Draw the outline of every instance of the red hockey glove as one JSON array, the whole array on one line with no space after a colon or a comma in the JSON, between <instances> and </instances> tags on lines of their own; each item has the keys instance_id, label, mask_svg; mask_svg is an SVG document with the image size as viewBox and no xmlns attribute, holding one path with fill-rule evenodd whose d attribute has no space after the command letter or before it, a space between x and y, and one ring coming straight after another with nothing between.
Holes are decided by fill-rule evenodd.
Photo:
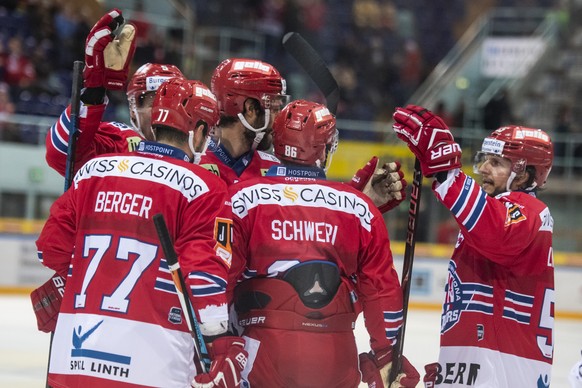
<instances>
[{"instance_id":1,"label":"red hockey glove","mask_svg":"<svg viewBox=\"0 0 582 388\"><path fill-rule=\"evenodd\" d=\"M439 364L437 362L425 365L425 371L426 373L423 379L424 384L425 388L434 388L438 375Z\"/></svg>"},{"instance_id":2,"label":"red hockey glove","mask_svg":"<svg viewBox=\"0 0 582 388\"><path fill-rule=\"evenodd\" d=\"M424 176L429 177L439 172L461 167L461 148L454 140L454 138L448 127L442 120L442 119L423 107L413 105L409 105L405 108L397 108L393 115L395 121L393 128L399 138L404 141L419 160L421 164L421 169Z\"/></svg>"},{"instance_id":3,"label":"red hockey glove","mask_svg":"<svg viewBox=\"0 0 582 388\"><path fill-rule=\"evenodd\" d=\"M31 299L35 315L36 315L38 330L45 332L54 332L64 292L65 281L66 280L56 273L48 281L31 293Z\"/></svg>"},{"instance_id":4,"label":"red hockey glove","mask_svg":"<svg viewBox=\"0 0 582 388\"><path fill-rule=\"evenodd\" d=\"M244 349L245 342L243 338L232 336L225 336L214 340L210 348L210 352L212 360L210 371L207 373L196 375L191 385L195 388L224 388L239 387L241 383L241 373L244 368L247 361L248 354Z\"/></svg>"},{"instance_id":5,"label":"red hockey glove","mask_svg":"<svg viewBox=\"0 0 582 388\"><path fill-rule=\"evenodd\" d=\"M101 18L95 25L87 36L85 48L85 67L83 72L84 86L90 88L103 87L110 90L122 90L127 82L129 68L135 49L135 27L130 24L125 24L117 37L112 33L125 22L121 10L113 9Z\"/></svg>"},{"instance_id":6,"label":"red hockey glove","mask_svg":"<svg viewBox=\"0 0 582 388\"><path fill-rule=\"evenodd\" d=\"M384 163L382 167L377 169L378 159L375 155L364 167L358 170L349 183L353 187L361 191L370 198L382 213L385 213L397 206L406 198L405 190L407 183L400 168L401 167L399 162Z\"/></svg>"},{"instance_id":7,"label":"red hockey glove","mask_svg":"<svg viewBox=\"0 0 582 388\"><path fill-rule=\"evenodd\" d=\"M370 387L399 388L414 388L420 380L420 376L418 372L403 355L402 358L402 372L397 377L395 381L388 387L388 380L392 365L392 355L391 348L374 353L371 351L367 353L361 353L359 356L360 368L362 375L362 381Z\"/></svg>"}]
</instances>

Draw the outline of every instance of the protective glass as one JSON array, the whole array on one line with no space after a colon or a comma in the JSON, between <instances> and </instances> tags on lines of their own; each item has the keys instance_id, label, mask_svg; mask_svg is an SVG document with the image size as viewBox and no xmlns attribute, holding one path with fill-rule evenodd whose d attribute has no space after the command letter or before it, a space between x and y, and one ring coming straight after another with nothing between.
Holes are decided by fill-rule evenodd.
<instances>
[{"instance_id":1,"label":"protective glass","mask_svg":"<svg viewBox=\"0 0 582 388\"><path fill-rule=\"evenodd\" d=\"M279 112L288 104L290 100L290 96L285 94L266 94L262 96L261 103L264 109L268 109L272 112Z\"/></svg>"},{"instance_id":2,"label":"protective glass","mask_svg":"<svg viewBox=\"0 0 582 388\"><path fill-rule=\"evenodd\" d=\"M488 161L495 165L498 161L504 157L500 155L492 154L480 151L475 154L474 158L473 167L473 171L475 174L479 174L479 170L484 163ZM511 170L517 174L524 172L527 164L527 159L519 159L516 161L510 160L512 159L504 158L511 161L512 165Z\"/></svg>"}]
</instances>

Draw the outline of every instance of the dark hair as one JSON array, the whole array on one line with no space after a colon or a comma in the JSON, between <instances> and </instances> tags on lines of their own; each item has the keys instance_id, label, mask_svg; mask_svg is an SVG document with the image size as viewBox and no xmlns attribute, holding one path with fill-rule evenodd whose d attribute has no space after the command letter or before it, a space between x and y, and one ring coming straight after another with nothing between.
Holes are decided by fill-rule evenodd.
<instances>
[{"instance_id":1,"label":"dark hair","mask_svg":"<svg viewBox=\"0 0 582 388\"><path fill-rule=\"evenodd\" d=\"M523 188L527 188L531 187L534 183L536 176L536 170L535 166L529 165L527 165L525 171L529 174L527 180L522 186Z\"/></svg>"},{"instance_id":2,"label":"dark hair","mask_svg":"<svg viewBox=\"0 0 582 388\"><path fill-rule=\"evenodd\" d=\"M184 144L188 142L189 136L187 133L181 131L174 128L162 125L156 125L154 127L156 135L156 141L162 141L162 140L174 143L175 144Z\"/></svg>"}]
</instances>

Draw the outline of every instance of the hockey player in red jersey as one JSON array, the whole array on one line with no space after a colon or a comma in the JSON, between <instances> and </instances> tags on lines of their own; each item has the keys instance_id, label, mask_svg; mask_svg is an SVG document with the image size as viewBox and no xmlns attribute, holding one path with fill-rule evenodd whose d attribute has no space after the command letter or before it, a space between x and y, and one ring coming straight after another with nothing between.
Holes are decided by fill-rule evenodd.
<instances>
[{"instance_id":1,"label":"hockey player in red jersey","mask_svg":"<svg viewBox=\"0 0 582 388\"><path fill-rule=\"evenodd\" d=\"M134 150L142 139L155 140L151 130L151 108L156 89L165 81L174 77L185 78L175 65L149 63L140 67L130 79L127 91L131 122L131 126L118 122L101 122L102 118L108 103L106 90L123 90L127 83L129 65L133 56L135 31L130 24L126 24L119 37L114 39L113 32L125 22L120 10L114 9L102 17L95 25L87 37L85 51L84 88L81 95L81 103L79 123L79 135L76 148L75 160L77 168L90 159L104 153L129 151ZM61 174L65 174L67 148L72 125L69 105L50 129L46 138L46 160L51 167Z\"/></svg>"},{"instance_id":2,"label":"hockey player in red jersey","mask_svg":"<svg viewBox=\"0 0 582 388\"><path fill-rule=\"evenodd\" d=\"M107 387L130 386L174 387L239 387L240 373L246 359L243 338L227 335L228 314L226 292L227 273L231 263L231 240L225 236L232 229L231 213L225 184L213 174L191 162L204 145L209 128L218 122L218 106L210 90L202 82L174 79L162 85L153 104L153 129L159 142L141 141L137 151L102 155L83 165L75 176L73 186L56 202L37 242L41 262L68 279L54 336L50 363L49 384L56 387L75 386ZM155 213L164 214L185 278L188 295L213 360L210 373L196 371L192 339L152 219Z\"/></svg>"},{"instance_id":3,"label":"hockey player in red jersey","mask_svg":"<svg viewBox=\"0 0 582 388\"><path fill-rule=\"evenodd\" d=\"M375 387L387 386L387 375L391 366L391 350L398 330L402 323L402 297L397 274L394 269L387 231L381 214L368 197L347 184L325 180L325 169L337 145L337 134L335 119L323 105L303 100L288 103L273 123L274 153L284 164L272 166L264 177L245 180L231 186L235 242L233 246L233 266L230 274L240 281L233 293L233 304L238 316L237 323L243 327L249 358L243 376L252 387L357 387L361 381L356 344L353 331L357 315L363 311L372 351L359 356L364 381ZM417 371L404 359L404 371L394 387L415 387L420 378Z\"/></svg>"},{"instance_id":4,"label":"hockey player in red jersey","mask_svg":"<svg viewBox=\"0 0 582 388\"><path fill-rule=\"evenodd\" d=\"M475 158L475 172L481 176L481 187L461 170L461 150L445 123L437 116L422 107L410 105L405 108L396 108L394 130L420 161L423 175L434 178L433 190L438 200L449 209L460 227L460 233L450 262L441 321L440 361L426 366L425 386L430 387L549 387L553 354L554 300L554 265L552 253L553 220L547 206L536 197L537 189L544 186L552 166L553 149L550 137L542 130L516 126L501 127L484 139L481 150Z\"/></svg>"},{"instance_id":5,"label":"hockey player in red jersey","mask_svg":"<svg viewBox=\"0 0 582 388\"><path fill-rule=\"evenodd\" d=\"M273 165L279 163L278 159L265 151L269 149L272 143L271 134L273 121L282 108L287 104L289 97L286 93L286 83L278 71L271 65L260 60L243 58L231 58L223 61L216 67L211 79L211 89L217 97L221 115L220 124L215 138L211 140L208 151L199 164L215 173L229 185L249 178L263 175Z\"/></svg>"}]
</instances>

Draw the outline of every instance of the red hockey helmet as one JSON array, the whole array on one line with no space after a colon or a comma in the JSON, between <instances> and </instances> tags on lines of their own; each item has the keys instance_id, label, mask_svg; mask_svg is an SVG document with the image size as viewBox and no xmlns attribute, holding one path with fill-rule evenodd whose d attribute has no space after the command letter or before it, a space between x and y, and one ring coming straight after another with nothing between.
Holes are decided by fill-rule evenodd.
<instances>
[{"instance_id":1,"label":"red hockey helmet","mask_svg":"<svg viewBox=\"0 0 582 388\"><path fill-rule=\"evenodd\" d=\"M484 139L480 154L497 154L512 161L512 170L517 173L525 170L526 166L534 166L536 170L536 175L534 181L537 187L543 187L551 170L553 161L553 146L549 135L541 129L537 129L519 126L512 125L499 128L490 135Z\"/></svg>"},{"instance_id":2,"label":"red hockey helmet","mask_svg":"<svg viewBox=\"0 0 582 388\"><path fill-rule=\"evenodd\" d=\"M136 70L129 83L127 90L127 97L135 99L140 94L150 91L156 91L163 82L175 77L185 79L184 75L182 73L176 66L169 64L162 64L146 63Z\"/></svg>"},{"instance_id":3,"label":"red hockey helmet","mask_svg":"<svg viewBox=\"0 0 582 388\"><path fill-rule=\"evenodd\" d=\"M221 62L215 69L211 79L211 89L218 99L218 103L221 114L229 116L236 116L243 111L244 101L248 98L253 98L259 101L263 109L273 108L276 103L278 108L284 106L288 101L289 97L286 93L286 83L278 71L271 65L256 59L236 58L230 58Z\"/></svg>"},{"instance_id":4,"label":"red hockey helmet","mask_svg":"<svg viewBox=\"0 0 582 388\"><path fill-rule=\"evenodd\" d=\"M202 120L211 128L217 125L219 118L218 107L216 99L210 90L200 81L172 78L161 85L156 93L152 108L152 126L159 125L171 127L187 133L193 130L199 121Z\"/></svg>"},{"instance_id":5,"label":"red hockey helmet","mask_svg":"<svg viewBox=\"0 0 582 388\"><path fill-rule=\"evenodd\" d=\"M298 164L326 168L325 163L329 164L328 155L334 153L337 147L337 131L335 118L324 105L304 100L296 100L288 104L277 116L273 124L274 152L279 159Z\"/></svg>"}]
</instances>

